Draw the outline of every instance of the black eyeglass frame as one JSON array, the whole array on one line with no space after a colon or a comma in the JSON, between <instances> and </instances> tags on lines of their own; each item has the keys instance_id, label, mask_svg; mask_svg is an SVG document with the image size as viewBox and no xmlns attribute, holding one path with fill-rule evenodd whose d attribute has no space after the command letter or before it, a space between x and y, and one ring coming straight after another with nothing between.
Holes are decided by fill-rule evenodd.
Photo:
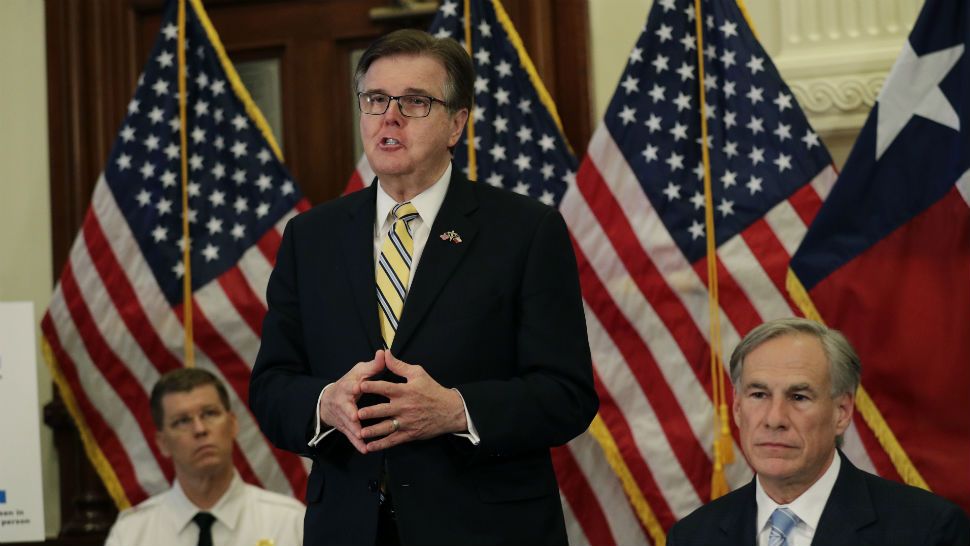
<instances>
[{"instance_id":1,"label":"black eyeglass frame","mask_svg":"<svg viewBox=\"0 0 970 546\"><path fill-rule=\"evenodd\" d=\"M409 94L397 96L388 95L384 93L364 92L357 92L358 103L358 107L361 113L367 115L384 115L390 107L391 101L396 101L399 107L399 111L404 117L413 118L421 118L428 117L431 112L433 103L437 102L446 107L448 106L447 102L431 96L415 94ZM416 97L427 99L430 101L428 107L427 113L422 116L412 116L404 112L405 108L401 102L401 98ZM363 95L372 96L383 96L388 98L384 111L377 113L364 112L361 101Z\"/></svg>"}]
</instances>

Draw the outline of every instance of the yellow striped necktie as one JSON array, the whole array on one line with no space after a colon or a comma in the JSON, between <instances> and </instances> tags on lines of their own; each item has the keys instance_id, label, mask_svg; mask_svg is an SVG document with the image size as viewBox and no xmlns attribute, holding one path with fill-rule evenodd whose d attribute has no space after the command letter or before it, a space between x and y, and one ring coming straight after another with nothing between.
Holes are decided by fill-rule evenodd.
<instances>
[{"instance_id":1,"label":"yellow striped necktie","mask_svg":"<svg viewBox=\"0 0 970 546\"><path fill-rule=\"evenodd\" d=\"M410 222L420 216L411 201L394 206L392 213L395 218L388 235L382 243L381 252L376 269L376 284L381 332L386 348L391 347L401 314L406 296L414 248Z\"/></svg>"}]
</instances>

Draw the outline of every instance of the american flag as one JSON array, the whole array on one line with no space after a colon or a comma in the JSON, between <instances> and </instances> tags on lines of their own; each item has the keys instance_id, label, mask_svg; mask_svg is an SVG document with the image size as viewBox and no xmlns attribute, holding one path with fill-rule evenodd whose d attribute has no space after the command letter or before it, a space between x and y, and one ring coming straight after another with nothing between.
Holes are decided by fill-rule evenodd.
<instances>
[{"instance_id":1,"label":"american flag","mask_svg":"<svg viewBox=\"0 0 970 546\"><path fill-rule=\"evenodd\" d=\"M710 499L714 441L718 430L712 399L711 346L707 272L703 146L709 147L722 344L727 356L743 335L764 320L796 314L785 288L787 265L836 177L828 154L733 0L703 0L698 14L693 0L657 0L629 57L618 86L576 177L559 206L574 236L600 401L601 428L593 430L631 503L627 507L614 500L616 485L589 482L604 512L587 518L607 520L612 535L589 540L597 544L664 543L664 534L673 523ZM734 441L735 462L724 469L729 486L735 489L752 477ZM854 428L847 436L847 450L855 462L868 469L873 468ZM702 142L701 116L708 122L708 141ZM698 41L696 29L698 18L704 33ZM702 111L700 87L706 91Z\"/></svg>"},{"instance_id":2,"label":"american flag","mask_svg":"<svg viewBox=\"0 0 970 546\"><path fill-rule=\"evenodd\" d=\"M187 150L180 147L177 2L169 2L162 27L103 172L96 185L88 211L42 321L45 350L61 394L77 424L89 456L120 509L167 488L174 474L170 462L157 451L149 405L149 392L162 373L184 366L182 223L181 157L187 156L189 175L187 182L195 356L195 365L215 373L228 385L232 406L241 424L233 462L246 481L301 498L305 491L306 467L299 457L273 448L262 435L247 406L249 372L258 348L262 318L266 310L265 290L285 221L307 206L282 164L264 120L240 81L198 0L186 2L185 47L186 58Z\"/></svg>"}]
</instances>

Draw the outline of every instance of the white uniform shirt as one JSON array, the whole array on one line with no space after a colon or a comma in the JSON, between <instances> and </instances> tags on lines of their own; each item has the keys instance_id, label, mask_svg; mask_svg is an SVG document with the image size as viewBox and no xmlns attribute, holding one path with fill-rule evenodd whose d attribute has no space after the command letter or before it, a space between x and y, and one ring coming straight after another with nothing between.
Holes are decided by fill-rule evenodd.
<instances>
[{"instance_id":1,"label":"white uniform shirt","mask_svg":"<svg viewBox=\"0 0 970 546\"><path fill-rule=\"evenodd\" d=\"M211 529L214 546L302 546L305 505L290 497L264 490L245 483L236 473L229 488L223 496L209 511L216 519ZM172 488L120 513L107 538L105 546L198 546L199 529L192 519L200 510L186 497L177 480Z\"/></svg>"}]
</instances>

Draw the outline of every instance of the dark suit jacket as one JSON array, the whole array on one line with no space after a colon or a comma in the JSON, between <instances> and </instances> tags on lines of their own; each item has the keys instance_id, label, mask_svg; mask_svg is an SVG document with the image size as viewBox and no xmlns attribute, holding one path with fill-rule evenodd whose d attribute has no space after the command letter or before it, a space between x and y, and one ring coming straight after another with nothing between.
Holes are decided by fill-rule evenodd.
<instances>
[{"instance_id":1,"label":"dark suit jacket","mask_svg":"<svg viewBox=\"0 0 970 546\"><path fill-rule=\"evenodd\" d=\"M562 511L548 448L565 443L585 430L597 410L576 262L563 219L556 210L507 191L469 182L455 171L413 279L391 351L405 362L422 365L438 383L459 389L482 440L478 446L453 435L404 444L381 453L360 455L340 432L333 432L316 449L306 446L314 431L317 399L323 387L344 375L357 362L369 360L381 346L375 287L373 243L377 185L317 207L293 219L286 228L267 292L269 310L263 325L262 343L251 378L250 405L263 431L275 445L314 459L307 492L306 544L373 544L378 510L377 485L386 456L387 481L398 515L398 524L403 544L545 544L566 542ZM461 243L440 239L445 231L456 231ZM364 397L361 405L377 402Z\"/></svg>"},{"instance_id":2,"label":"dark suit jacket","mask_svg":"<svg viewBox=\"0 0 970 546\"><path fill-rule=\"evenodd\" d=\"M817 546L970 546L970 523L962 510L945 499L920 489L884 479L858 469L840 452L841 466L836 482L822 513L812 544ZM667 546L755 546L757 537L756 523L757 511L754 479L746 485L698 509L674 525L668 536Z\"/></svg>"}]
</instances>

